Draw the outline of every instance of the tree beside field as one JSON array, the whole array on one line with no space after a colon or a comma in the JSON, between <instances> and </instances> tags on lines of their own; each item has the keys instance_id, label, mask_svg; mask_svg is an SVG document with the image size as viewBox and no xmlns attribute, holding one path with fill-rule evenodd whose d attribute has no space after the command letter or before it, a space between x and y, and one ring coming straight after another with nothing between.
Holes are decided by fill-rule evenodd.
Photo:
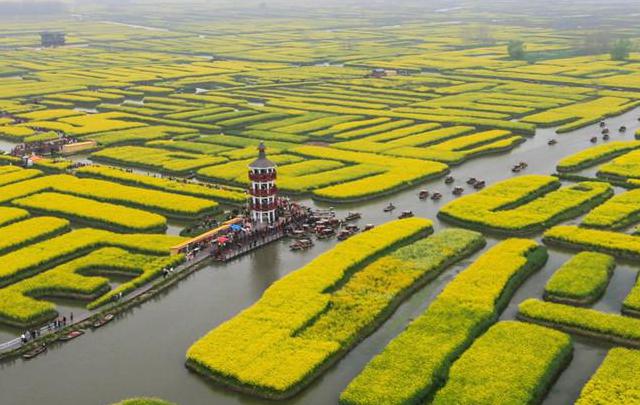
<instances>
[{"instance_id":1,"label":"tree beside field","mask_svg":"<svg viewBox=\"0 0 640 405\"><path fill-rule=\"evenodd\" d=\"M520 40L510 40L507 46L507 50L509 55L511 59L519 60L523 60L525 58L526 50L526 46L524 42Z\"/></svg>"},{"instance_id":2,"label":"tree beside field","mask_svg":"<svg viewBox=\"0 0 640 405\"><path fill-rule=\"evenodd\" d=\"M617 39L614 43L610 53L612 60L617 61L622 61L627 60L632 49L632 42L628 39Z\"/></svg>"}]
</instances>

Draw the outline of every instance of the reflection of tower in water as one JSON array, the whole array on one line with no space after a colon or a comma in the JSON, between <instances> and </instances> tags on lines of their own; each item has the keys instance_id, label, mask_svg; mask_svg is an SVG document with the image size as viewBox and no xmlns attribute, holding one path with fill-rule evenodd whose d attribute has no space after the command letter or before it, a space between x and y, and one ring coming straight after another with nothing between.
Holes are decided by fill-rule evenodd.
<instances>
[{"instance_id":1,"label":"reflection of tower in water","mask_svg":"<svg viewBox=\"0 0 640 405\"><path fill-rule=\"evenodd\" d=\"M252 285L253 293L259 297L262 292L281 277L279 270L282 268L280 258L280 251L282 247L280 242L276 241L250 253L250 259L251 273L250 282Z\"/></svg>"}]
</instances>

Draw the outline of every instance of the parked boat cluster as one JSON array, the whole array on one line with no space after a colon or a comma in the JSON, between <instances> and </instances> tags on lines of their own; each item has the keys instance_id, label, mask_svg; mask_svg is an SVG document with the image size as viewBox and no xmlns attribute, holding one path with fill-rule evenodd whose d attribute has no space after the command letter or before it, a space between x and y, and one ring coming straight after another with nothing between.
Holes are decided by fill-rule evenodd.
<instances>
[{"instance_id":1,"label":"parked boat cluster","mask_svg":"<svg viewBox=\"0 0 640 405\"><path fill-rule=\"evenodd\" d=\"M313 239L323 240L335 237L340 241L345 240L359 232L367 231L373 228L374 224L368 224L361 228L352 222L360 220L363 216L358 212L350 212L342 219L338 218L333 208L326 210L318 210L314 211L306 223L290 232L288 236L295 239L289 246L290 250L295 251L299 251L308 249L314 246Z\"/></svg>"}]
</instances>

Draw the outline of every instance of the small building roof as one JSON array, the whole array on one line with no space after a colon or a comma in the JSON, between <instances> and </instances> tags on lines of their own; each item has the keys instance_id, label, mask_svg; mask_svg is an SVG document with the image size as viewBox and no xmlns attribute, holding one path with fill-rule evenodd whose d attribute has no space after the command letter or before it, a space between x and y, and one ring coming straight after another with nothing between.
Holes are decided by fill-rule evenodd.
<instances>
[{"instance_id":1,"label":"small building roof","mask_svg":"<svg viewBox=\"0 0 640 405\"><path fill-rule=\"evenodd\" d=\"M41 30L40 35L42 38L47 37L55 37L60 38L66 36L65 32L59 31L42 31Z\"/></svg>"},{"instance_id":2,"label":"small building roof","mask_svg":"<svg viewBox=\"0 0 640 405\"><path fill-rule=\"evenodd\" d=\"M261 141L258 147L259 154L257 159L250 164L249 163L249 168L259 169L266 168L275 168L277 165L266 157L266 147L262 141Z\"/></svg>"}]
</instances>

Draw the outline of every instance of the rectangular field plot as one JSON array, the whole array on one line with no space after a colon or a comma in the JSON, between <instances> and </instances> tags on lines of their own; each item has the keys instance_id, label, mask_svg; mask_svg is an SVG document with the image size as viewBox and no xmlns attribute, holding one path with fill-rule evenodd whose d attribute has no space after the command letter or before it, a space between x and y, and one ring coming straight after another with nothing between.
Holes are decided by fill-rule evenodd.
<instances>
[{"instance_id":1,"label":"rectangular field plot","mask_svg":"<svg viewBox=\"0 0 640 405\"><path fill-rule=\"evenodd\" d=\"M455 223L490 231L506 233L523 233L540 231L561 221L578 216L610 197L614 193L608 184L599 182L584 182L561 188L558 179L552 176L528 175L499 182L477 193L460 198L445 205L438 214L440 218Z\"/></svg>"},{"instance_id":2,"label":"rectangular field plot","mask_svg":"<svg viewBox=\"0 0 640 405\"><path fill-rule=\"evenodd\" d=\"M166 219L159 215L150 213L140 210L69 195L49 192L35 194L11 201L14 205L37 212L65 217L89 225L94 225L108 229L127 232L164 232L166 228Z\"/></svg>"},{"instance_id":3,"label":"rectangular field plot","mask_svg":"<svg viewBox=\"0 0 640 405\"><path fill-rule=\"evenodd\" d=\"M571 360L572 352L572 341L569 335L554 330L512 321L505 321L497 324L491 328L481 337L455 362L451 368L447 382L434 398L433 404L480 404L513 403L532 403L540 400L544 395L556 377Z\"/></svg>"},{"instance_id":4,"label":"rectangular field plot","mask_svg":"<svg viewBox=\"0 0 640 405\"><path fill-rule=\"evenodd\" d=\"M22 198L37 193L49 191L68 194L110 203L119 204L156 212L163 215L176 218L193 218L208 214L216 211L218 204L214 201L188 195L173 193L168 188L164 191L133 185L126 185L104 180L84 178L79 178L69 175L51 175L28 180L0 187L0 203L8 203L15 199Z\"/></svg>"},{"instance_id":5,"label":"rectangular field plot","mask_svg":"<svg viewBox=\"0 0 640 405\"><path fill-rule=\"evenodd\" d=\"M174 151L170 151L154 148L149 148L134 146L122 146L103 150L92 154L92 159L96 161L151 169L152 170L159 170L174 173L184 173L198 169L205 166L209 166L221 163L227 160L225 157L216 157L198 154Z\"/></svg>"},{"instance_id":6,"label":"rectangular field plot","mask_svg":"<svg viewBox=\"0 0 640 405\"><path fill-rule=\"evenodd\" d=\"M640 370L640 352L636 350L632 350L623 348L613 348L608 353L605 359L595 374L587 383L583 388L576 403L578 405L586 405L616 401L621 404L628 403L633 403L639 399L635 377Z\"/></svg>"}]
</instances>

